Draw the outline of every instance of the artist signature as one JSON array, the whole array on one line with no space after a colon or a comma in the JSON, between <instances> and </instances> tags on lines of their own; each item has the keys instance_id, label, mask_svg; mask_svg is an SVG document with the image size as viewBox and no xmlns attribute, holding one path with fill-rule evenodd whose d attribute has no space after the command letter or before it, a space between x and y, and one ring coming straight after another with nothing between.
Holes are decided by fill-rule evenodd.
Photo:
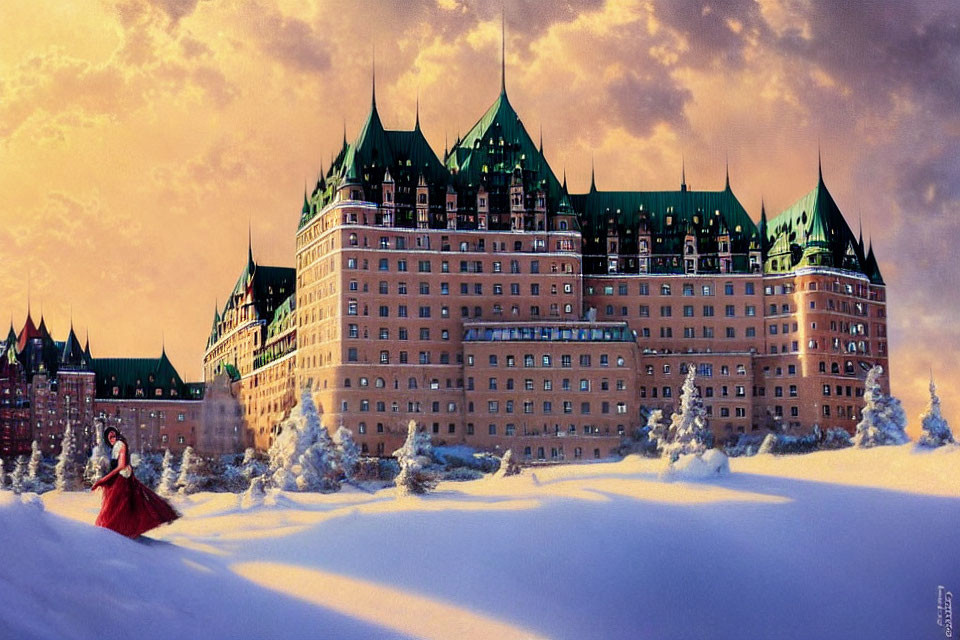
<instances>
[{"instance_id":1,"label":"artist signature","mask_svg":"<svg viewBox=\"0 0 960 640\"><path fill-rule=\"evenodd\" d=\"M938 586L937 624L944 629L945 638L953 638L952 597L952 592L947 590L943 585Z\"/></svg>"}]
</instances>

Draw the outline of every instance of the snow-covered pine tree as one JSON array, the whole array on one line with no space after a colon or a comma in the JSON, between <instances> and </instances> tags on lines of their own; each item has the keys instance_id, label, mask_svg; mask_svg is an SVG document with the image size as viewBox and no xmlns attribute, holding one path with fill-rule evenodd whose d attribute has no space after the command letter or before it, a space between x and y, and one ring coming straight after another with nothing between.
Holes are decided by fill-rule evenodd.
<instances>
[{"instance_id":1,"label":"snow-covered pine tree","mask_svg":"<svg viewBox=\"0 0 960 640\"><path fill-rule=\"evenodd\" d=\"M31 455L29 459L27 470L27 477L24 484L25 490L40 493L48 489L49 485L42 480L42 466L43 462L41 449L38 441L34 440L31 444Z\"/></svg>"},{"instance_id":2,"label":"snow-covered pine tree","mask_svg":"<svg viewBox=\"0 0 960 640\"><path fill-rule=\"evenodd\" d=\"M110 453L103 439L102 428L102 424L97 424L95 428L96 432L96 443L87 462L84 473L84 479L91 485L97 481L109 472L110 464Z\"/></svg>"},{"instance_id":3,"label":"snow-covered pine tree","mask_svg":"<svg viewBox=\"0 0 960 640\"><path fill-rule=\"evenodd\" d=\"M907 421L905 413L898 399L883 394L879 381L883 368L876 364L868 373L865 385L865 406L862 412L862 418L858 425L853 441L856 446L865 448L876 446L904 444L910 440L905 431Z\"/></svg>"},{"instance_id":4,"label":"snow-covered pine tree","mask_svg":"<svg viewBox=\"0 0 960 640\"><path fill-rule=\"evenodd\" d=\"M240 464L240 474L244 479L248 486L255 477L264 475L267 471L267 467L257 454L256 450L252 447L245 450L243 459Z\"/></svg>"},{"instance_id":5,"label":"snow-covered pine tree","mask_svg":"<svg viewBox=\"0 0 960 640\"><path fill-rule=\"evenodd\" d=\"M14 494L20 494L24 492L25 488L24 486L27 474L27 459L22 455L17 457L14 469L11 475L11 489Z\"/></svg>"},{"instance_id":6,"label":"snow-covered pine tree","mask_svg":"<svg viewBox=\"0 0 960 640\"><path fill-rule=\"evenodd\" d=\"M351 431L341 424L336 432L334 437L337 447L337 456L339 469L347 480L352 480L355 475L359 461L360 455L360 449L353 438Z\"/></svg>"},{"instance_id":7,"label":"snow-covered pine tree","mask_svg":"<svg viewBox=\"0 0 960 640\"><path fill-rule=\"evenodd\" d=\"M55 486L58 491L77 491L82 489L82 483L84 464L79 457L80 453L77 447L77 439L70 421L67 421L61 444L61 451L55 469L55 475L56 479Z\"/></svg>"},{"instance_id":8,"label":"snow-covered pine tree","mask_svg":"<svg viewBox=\"0 0 960 640\"><path fill-rule=\"evenodd\" d=\"M326 429L319 422L319 418L315 423L309 419L304 422L306 430L301 439L309 439L313 441L300 457L298 461L299 472L296 477L296 486L299 491L315 491L330 492L339 490L340 486L337 468L337 458L335 446Z\"/></svg>"},{"instance_id":9,"label":"snow-covered pine tree","mask_svg":"<svg viewBox=\"0 0 960 640\"><path fill-rule=\"evenodd\" d=\"M395 480L398 496L413 494L423 494L433 489L438 482L437 476L425 469L430 462L430 453L432 449L429 434L418 432L416 422L412 419L408 424L408 434L403 446L393 453L400 467L400 471Z\"/></svg>"},{"instance_id":10,"label":"snow-covered pine tree","mask_svg":"<svg viewBox=\"0 0 960 640\"><path fill-rule=\"evenodd\" d=\"M850 434L844 429L836 427L828 429L821 444L821 448L826 449L838 449L852 446L852 440Z\"/></svg>"},{"instance_id":11,"label":"snow-covered pine tree","mask_svg":"<svg viewBox=\"0 0 960 640\"><path fill-rule=\"evenodd\" d=\"M201 472L202 459L196 454L191 446L187 446L184 450L181 463L180 472L176 484L178 491L183 494L189 494L198 492L203 479Z\"/></svg>"},{"instance_id":12,"label":"snow-covered pine tree","mask_svg":"<svg viewBox=\"0 0 960 640\"><path fill-rule=\"evenodd\" d=\"M772 454L777 453L777 435L773 433L768 433L764 438L757 452L758 455L767 454Z\"/></svg>"},{"instance_id":13,"label":"snow-covered pine tree","mask_svg":"<svg viewBox=\"0 0 960 640\"><path fill-rule=\"evenodd\" d=\"M663 421L663 413L662 409L656 409L651 411L646 424L648 428L647 435L647 439L650 444L650 451L658 454L666 446L667 426Z\"/></svg>"},{"instance_id":14,"label":"snow-covered pine tree","mask_svg":"<svg viewBox=\"0 0 960 640\"><path fill-rule=\"evenodd\" d=\"M266 494L265 486L266 482L265 476L259 475L252 478L248 488L241 497L241 508L248 509L257 506L262 505Z\"/></svg>"},{"instance_id":15,"label":"snow-covered pine tree","mask_svg":"<svg viewBox=\"0 0 960 640\"><path fill-rule=\"evenodd\" d=\"M516 475L520 473L520 468L514 457L512 449L508 449L504 454L500 462L500 466L494 477L501 478Z\"/></svg>"},{"instance_id":16,"label":"snow-covered pine tree","mask_svg":"<svg viewBox=\"0 0 960 640\"><path fill-rule=\"evenodd\" d=\"M301 474L300 458L314 442L320 426L319 414L314 403L310 389L305 387L301 393L300 402L292 408L289 417L281 423L279 433L269 451L270 464L267 477L275 487L289 491L297 491L297 477Z\"/></svg>"},{"instance_id":17,"label":"snow-covered pine tree","mask_svg":"<svg viewBox=\"0 0 960 640\"><path fill-rule=\"evenodd\" d=\"M683 386L680 400L679 413L674 413L671 417L671 423L667 432L667 443L663 448L664 454L669 456L671 461L676 461L681 454L700 454L706 450L705 442L707 438L707 420L705 408L695 385L696 365L690 363Z\"/></svg>"},{"instance_id":18,"label":"snow-covered pine tree","mask_svg":"<svg viewBox=\"0 0 960 640\"><path fill-rule=\"evenodd\" d=\"M941 411L940 400L936 392L936 387L931 374L929 389L931 398L929 406L921 415L921 435L918 441L918 445L934 448L955 442L954 437L946 419L942 415Z\"/></svg>"},{"instance_id":19,"label":"snow-covered pine tree","mask_svg":"<svg viewBox=\"0 0 960 640\"><path fill-rule=\"evenodd\" d=\"M160 495L165 496L171 496L177 492L177 472L174 465L174 457L170 450L167 448L164 454L161 468L160 481L157 490Z\"/></svg>"}]
</instances>

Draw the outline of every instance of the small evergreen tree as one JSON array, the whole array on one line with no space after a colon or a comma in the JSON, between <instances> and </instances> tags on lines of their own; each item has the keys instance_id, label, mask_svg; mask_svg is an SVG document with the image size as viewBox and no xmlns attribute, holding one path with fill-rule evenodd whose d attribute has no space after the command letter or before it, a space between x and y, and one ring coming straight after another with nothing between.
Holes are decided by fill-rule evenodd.
<instances>
[{"instance_id":1,"label":"small evergreen tree","mask_svg":"<svg viewBox=\"0 0 960 640\"><path fill-rule=\"evenodd\" d=\"M22 455L17 457L14 469L11 475L11 489L14 494L20 494L24 492L25 488L24 486L27 472L27 459Z\"/></svg>"},{"instance_id":2,"label":"small evergreen tree","mask_svg":"<svg viewBox=\"0 0 960 640\"><path fill-rule=\"evenodd\" d=\"M240 465L240 471L241 475L245 480L248 486L255 477L264 475L267 471L267 467L259 457L255 449L251 447L246 449Z\"/></svg>"},{"instance_id":3,"label":"small evergreen tree","mask_svg":"<svg viewBox=\"0 0 960 640\"><path fill-rule=\"evenodd\" d=\"M827 430L821 446L824 449L838 449L852 446L852 440L850 434L844 429L838 427L834 427Z\"/></svg>"},{"instance_id":4,"label":"small evergreen tree","mask_svg":"<svg viewBox=\"0 0 960 640\"><path fill-rule=\"evenodd\" d=\"M184 450L181 463L180 471L176 485L180 493L185 494L195 493L200 491L200 487L203 480L201 469L203 460L196 454L191 446L187 446Z\"/></svg>"},{"instance_id":5,"label":"small evergreen tree","mask_svg":"<svg viewBox=\"0 0 960 640\"><path fill-rule=\"evenodd\" d=\"M773 454L777 452L777 436L773 433L768 433L764 438L757 452L758 455L767 454Z\"/></svg>"},{"instance_id":6,"label":"small evergreen tree","mask_svg":"<svg viewBox=\"0 0 960 640\"><path fill-rule=\"evenodd\" d=\"M248 509L257 506L262 505L266 494L265 488L266 482L265 475L256 476L251 479L250 485L241 498L241 508Z\"/></svg>"},{"instance_id":7,"label":"small evergreen tree","mask_svg":"<svg viewBox=\"0 0 960 640\"><path fill-rule=\"evenodd\" d=\"M393 453L400 467L400 471L395 480L397 488L398 497L410 494L424 494L433 489L438 482L437 476L425 469L431 460L430 455L432 449L429 434L418 432L416 422L412 419L408 424L408 434L404 445Z\"/></svg>"},{"instance_id":8,"label":"small evergreen tree","mask_svg":"<svg viewBox=\"0 0 960 640\"><path fill-rule=\"evenodd\" d=\"M667 445L667 426L663 422L663 412L660 408L651 411L646 424L647 430L647 439L650 444L650 451L659 455L660 451Z\"/></svg>"},{"instance_id":9,"label":"small evergreen tree","mask_svg":"<svg viewBox=\"0 0 960 640\"><path fill-rule=\"evenodd\" d=\"M707 420L705 408L695 385L696 366L691 362L684 382L680 401L679 412L672 415L671 422L667 432L668 443L663 447L664 453L669 456L671 461L675 461L683 454L702 454L706 449L705 443L708 438Z\"/></svg>"},{"instance_id":10,"label":"small evergreen tree","mask_svg":"<svg viewBox=\"0 0 960 640\"><path fill-rule=\"evenodd\" d=\"M334 437L337 448L338 467L347 480L352 480L355 475L359 461L360 455L360 449L353 438L352 432L341 424Z\"/></svg>"},{"instance_id":11,"label":"small evergreen tree","mask_svg":"<svg viewBox=\"0 0 960 640\"><path fill-rule=\"evenodd\" d=\"M27 475L24 481L24 490L41 493L49 489L50 487L49 483L44 480L43 473L43 458L41 448L39 442L35 440L31 444L31 454L27 468Z\"/></svg>"},{"instance_id":12,"label":"small evergreen tree","mask_svg":"<svg viewBox=\"0 0 960 640\"><path fill-rule=\"evenodd\" d=\"M298 463L299 470L296 476L296 486L299 491L316 491L329 492L339 490L340 486L337 469L337 458L334 444L325 427L319 425L319 420L316 426L304 434L306 438L312 439L313 443L309 446L299 458Z\"/></svg>"},{"instance_id":13,"label":"small evergreen tree","mask_svg":"<svg viewBox=\"0 0 960 640\"><path fill-rule=\"evenodd\" d=\"M77 447L76 437L70 421L67 421L61 444L61 451L55 468L56 480L55 486L58 491L77 491L82 489L83 470L85 466Z\"/></svg>"},{"instance_id":14,"label":"small evergreen tree","mask_svg":"<svg viewBox=\"0 0 960 640\"><path fill-rule=\"evenodd\" d=\"M934 448L955 442L954 437L946 419L942 416L940 402L936 392L936 387L931 375L929 388L931 397L929 406L920 416L922 429L918 444L922 446Z\"/></svg>"},{"instance_id":15,"label":"small evergreen tree","mask_svg":"<svg viewBox=\"0 0 960 640\"><path fill-rule=\"evenodd\" d=\"M516 475L520 473L520 468L513 455L512 449L508 449L504 454L500 462L500 466L495 475L495 477L501 478Z\"/></svg>"},{"instance_id":16,"label":"small evergreen tree","mask_svg":"<svg viewBox=\"0 0 960 640\"><path fill-rule=\"evenodd\" d=\"M905 432L906 424L906 416L898 399L883 394L879 381L883 368L876 364L868 373L865 385L865 406L853 440L858 447L867 447L904 444L910 440Z\"/></svg>"},{"instance_id":17,"label":"small evergreen tree","mask_svg":"<svg viewBox=\"0 0 960 640\"><path fill-rule=\"evenodd\" d=\"M165 451L161 467L160 482L158 486L158 493L164 496L171 496L177 492L177 481L178 475L175 468L174 457L169 448Z\"/></svg>"},{"instance_id":18,"label":"small evergreen tree","mask_svg":"<svg viewBox=\"0 0 960 640\"><path fill-rule=\"evenodd\" d=\"M101 424L97 424L96 429L96 443L87 462L84 473L84 479L91 485L100 479L109 472L110 462L109 456L110 454L103 439Z\"/></svg>"},{"instance_id":19,"label":"small evergreen tree","mask_svg":"<svg viewBox=\"0 0 960 640\"><path fill-rule=\"evenodd\" d=\"M2 490L6 487L7 483L7 474L5 470L3 458L0 458L0 490Z\"/></svg>"},{"instance_id":20,"label":"small evergreen tree","mask_svg":"<svg viewBox=\"0 0 960 640\"><path fill-rule=\"evenodd\" d=\"M270 462L269 477L272 484L282 490L293 491L298 490L297 479L302 472L300 460L304 453L316 442L321 426L320 419L309 388L305 387L301 393L300 402L292 409L289 417L281 423L280 431L269 451Z\"/></svg>"}]
</instances>

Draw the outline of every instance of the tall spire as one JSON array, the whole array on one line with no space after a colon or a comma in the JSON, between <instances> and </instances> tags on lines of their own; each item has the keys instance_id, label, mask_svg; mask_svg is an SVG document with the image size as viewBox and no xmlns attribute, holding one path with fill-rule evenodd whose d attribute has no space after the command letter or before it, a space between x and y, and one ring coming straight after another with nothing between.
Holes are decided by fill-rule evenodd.
<instances>
[{"instance_id":1,"label":"tall spire","mask_svg":"<svg viewBox=\"0 0 960 640\"><path fill-rule=\"evenodd\" d=\"M862 211L858 213L859 226L858 243L860 252L863 253L864 247L863 239L862 234Z\"/></svg>"},{"instance_id":2,"label":"tall spire","mask_svg":"<svg viewBox=\"0 0 960 640\"><path fill-rule=\"evenodd\" d=\"M248 219L248 269L251 274L255 265L252 253L252 221Z\"/></svg>"},{"instance_id":3,"label":"tall spire","mask_svg":"<svg viewBox=\"0 0 960 640\"><path fill-rule=\"evenodd\" d=\"M594 159L592 155L591 160L591 181L590 192L597 192L595 181L595 174Z\"/></svg>"},{"instance_id":4,"label":"tall spire","mask_svg":"<svg viewBox=\"0 0 960 640\"><path fill-rule=\"evenodd\" d=\"M506 95L505 86L505 10L503 4L501 7L501 95Z\"/></svg>"},{"instance_id":5,"label":"tall spire","mask_svg":"<svg viewBox=\"0 0 960 640\"><path fill-rule=\"evenodd\" d=\"M681 191L686 191L687 187L685 177L685 159L683 155L681 157L682 168L681 175Z\"/></svg>"},{"instance_id":6,"label":"tall spire","mask_svg":"<svg viewBox=\"0 0 960 640\"><path fill-rule=\"evenodd\" d=\"M375 44L372 47L372 92L371 109L376 112L376 90L375 49Z\"/></svg>"},{"instance_id":7,"label":"tall spire","mask_svg":"<svg viewBox=\"0 0 960 640\"><path fill-rule=\"evenodd\" d=\"M346 147L348 143L347 140L346 124L345 117L343 119L343 139L342 141L343 147Z\"/></svg>"},{"instance_id":8,"label":"tall spire","mask_svg":"<svg viewBox=\"0 0 960 640\"><path fill-rule=\"evenodd\" d=\"M727 154L725 165L725 190L728 191L730 190L730 186L729 163L729 159Z\"/></svg>"},{"instance_id":9,"label":"tall spire","mask_svg":"<svg viewBox=\"0 0 960 640\"><path fill-rule=\"evenodd\" d=\"M416 109L415 126L415 130L420 131L419 106L419 87L417 91L416 102Z\"/></svg>"},{"instance_id":10,"label":"tall spire","mask_svg":"<svg viewBox=\"0 0 960 640\"><path fill-rule=\"evenodd\" d=\"M823 183L822 167L822 163L820 143L818 139L818 182L821 186Z\"/></svg>"},{"instance_id":11,"label":"tall spire","mask_svg":"<svg viewBox=\"0 0 960 640\"><path fill-rule=\"evenodd\" d=\"M539 127L539 149L538 149L540 154L543 155L543 143L542 126L542 122Z\"/></svg>"},{"instance_id":12,"label":"tall spire","mask_svg":"<svg viewBox=\"0 0 960 640\"><path fill-rule=\"evenodd\" d=\"M564 164L563 171L563 176L562 189L564 193L567 193L568 189L567 188L567 181L565 165Z\"/></svg>"}]
</instances>

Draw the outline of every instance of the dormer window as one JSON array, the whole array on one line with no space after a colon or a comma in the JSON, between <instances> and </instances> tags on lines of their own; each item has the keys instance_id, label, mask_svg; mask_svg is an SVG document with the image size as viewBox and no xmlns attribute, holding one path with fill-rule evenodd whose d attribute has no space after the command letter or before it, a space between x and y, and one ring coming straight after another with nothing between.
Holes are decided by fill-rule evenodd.
<instances>
[{"instance_id":1,"label":"dormer window","mask_svg":"<svg viewBox=\"0 0 960 640\"><path fill-rule=\"evenodd\" d=\"M155 396L157 397L161 397L162 395L162 388L159 388L159 387L155 389Z\"/></svg>"}]
</instances>

